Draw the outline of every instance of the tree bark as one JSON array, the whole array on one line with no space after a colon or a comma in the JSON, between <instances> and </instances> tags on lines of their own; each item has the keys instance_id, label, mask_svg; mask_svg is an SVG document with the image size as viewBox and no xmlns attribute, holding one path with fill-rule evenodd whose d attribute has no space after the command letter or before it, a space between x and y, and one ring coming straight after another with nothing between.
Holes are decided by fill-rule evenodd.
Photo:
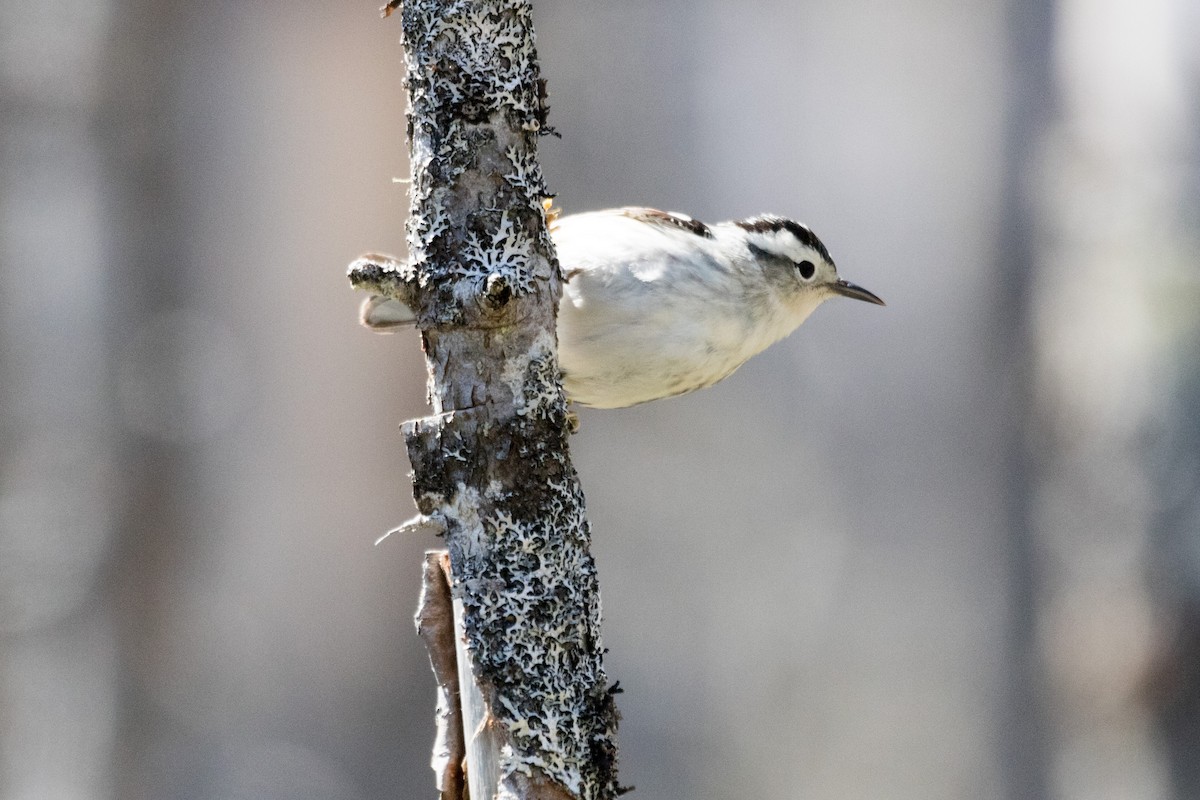
<instances>
[{"instance_id":1,"label":"tree bark","mask_svg":"<svg viewBox=\"0 0 1200 800\"><path fill-rule=\"evenodd\" d=\"M498 743L494 765L467 764L467 773L495 772L499 784L478 798L608 798L617 795L614 738L617 716L602 664L599 592L581 489L567 452L568 418L556 361L555 315L562 285L541 202L547 195L536 155L537 136L545 130L544 84L539 77L529 3L516 0L406 0L401 11L406 56L412 177L408 234L410 261L402 266L361 265L350 273L353 285L404 300L416 311L427 360L432 415L403 425L414 474L414 496L420 512L444 527L451 568L450 591L461 612L461 629L470 671L486 706L485 726ZM481 731L466 728L467 745Z\"/></svg>"}]
</instances>

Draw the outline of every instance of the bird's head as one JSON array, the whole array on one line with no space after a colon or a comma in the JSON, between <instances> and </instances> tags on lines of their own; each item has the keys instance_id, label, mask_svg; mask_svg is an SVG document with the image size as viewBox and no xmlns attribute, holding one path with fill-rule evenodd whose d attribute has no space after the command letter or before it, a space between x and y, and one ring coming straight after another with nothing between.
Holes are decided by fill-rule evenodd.
<instances>
[{"instance_id":1,"label":"bird's head","mask_svg":"<svg viewBox=\"0 0 1200 800\"><path fill-rule=\"evenodd\" d=\"M771 214L737 221L734 224L752 256L762 267L770 283L780 285L785 293L796 298L808 311L824 300L834 296L843 296L884 306L885 302L873 293L839 277L836 266L826 247L807 225Z\"/></svg>"}]
</instances>

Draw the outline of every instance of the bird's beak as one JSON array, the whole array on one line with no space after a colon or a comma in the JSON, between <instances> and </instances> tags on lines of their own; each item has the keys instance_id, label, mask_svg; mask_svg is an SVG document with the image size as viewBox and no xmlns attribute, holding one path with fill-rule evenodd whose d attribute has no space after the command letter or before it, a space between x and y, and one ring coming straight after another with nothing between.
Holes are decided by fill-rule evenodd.
<instances>
[{"instance_id":1,"label":"bird's beak","mask_svg":"<svg viewBox=\"0 0 1200 800\"><path fill-rule=\"evenodd\" d=\"M884 301L876 295L866 289L840 278L837 282L831 285L831 289L838 294L849 298L861 300L883 306L886 305Z\"/></svg>"}]
</instances>

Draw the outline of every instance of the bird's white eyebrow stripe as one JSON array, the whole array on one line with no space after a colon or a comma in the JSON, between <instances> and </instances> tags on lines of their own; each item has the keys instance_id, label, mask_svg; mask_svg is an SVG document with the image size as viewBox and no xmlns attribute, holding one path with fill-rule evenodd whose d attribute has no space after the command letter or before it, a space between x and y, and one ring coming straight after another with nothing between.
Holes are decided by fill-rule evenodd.
<instances>
[{"instance_id":1,"label":"bird's white eyebrow stripe","mask_svg":"<svg viewBox=\"0 0 1200 800\"><path fill-rule=\"evenodd\" d=\"M771 215L764 215L747 219L735 220L733 224L748 232L755 233L776 233L782 230L787 230L802 244L811 248L819 253L826 262L833 263L832 259L827 249L817 236L806 226L793 220Z\"/></svg>"}]
</instances>

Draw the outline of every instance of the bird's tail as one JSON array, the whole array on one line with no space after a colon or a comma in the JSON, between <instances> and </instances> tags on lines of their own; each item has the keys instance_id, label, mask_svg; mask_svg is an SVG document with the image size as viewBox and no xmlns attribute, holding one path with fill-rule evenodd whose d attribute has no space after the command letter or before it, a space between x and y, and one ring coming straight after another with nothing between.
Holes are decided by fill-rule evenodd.
<instances>
[{"instance_id":1,"label":"bird's tail","mask_svg":"<svg viewBox=\"0 0 1200 800\"><path fill-rule=\"evenodd\" d=\"M364 300L360 308L360 323L372 331L380 333L391 333L397 328L412 326L416 320L414 312L406 305L397 299L377 295L373 295Z\"/></svg>"}]
</instances>

